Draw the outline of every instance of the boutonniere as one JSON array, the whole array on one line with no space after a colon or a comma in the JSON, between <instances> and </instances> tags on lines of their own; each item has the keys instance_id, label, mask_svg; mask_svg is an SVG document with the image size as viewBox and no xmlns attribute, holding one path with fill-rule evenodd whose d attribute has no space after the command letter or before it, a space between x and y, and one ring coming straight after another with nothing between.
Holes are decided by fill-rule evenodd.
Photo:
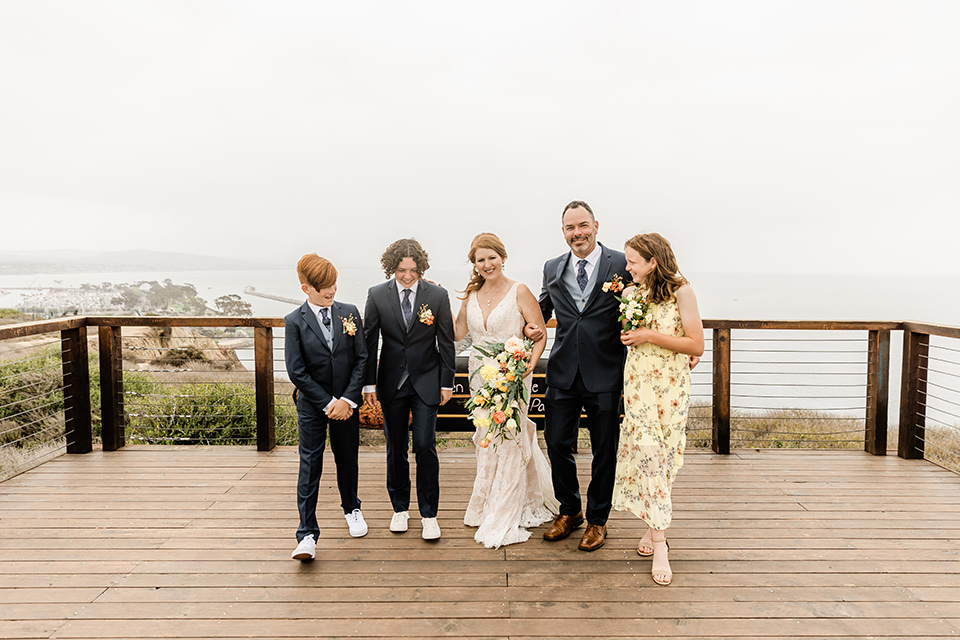
<instances>
[{"instance_id":1,"label":"boutonniere","mask_svg":"<svg viewBox=\"0 0 960 640\"><path fill-rule=\"evenodd\" d=\"M352 313L348 318L342 319L342 323L343 333L353 337L356 334L357 330L356 320Z\"/></svg>"},{"instance_id":2,"label":"boutonniere","mask_svg":"<svg viewBox=\"0 0 960 640\"><path fill-rule=\"evenodd\" d=\"M429 326L433 324L434 320L434 316L432 310L425 304L423 304L418 312L418 318L420 322L424 324Z\"/></svg>"},{"instance_id":3,"label":"boutonniere","mask_svg":"<svg viewBox=\"0 0 960 640\"><path fill-rule=\"evenodd\" d=\"M602 287L602 291L605 292L613 291L614 292L619 292L623 291L624 287L621 276L619 274L615 274L611 281L603 283Z\"/></svg>"}]
</instances>

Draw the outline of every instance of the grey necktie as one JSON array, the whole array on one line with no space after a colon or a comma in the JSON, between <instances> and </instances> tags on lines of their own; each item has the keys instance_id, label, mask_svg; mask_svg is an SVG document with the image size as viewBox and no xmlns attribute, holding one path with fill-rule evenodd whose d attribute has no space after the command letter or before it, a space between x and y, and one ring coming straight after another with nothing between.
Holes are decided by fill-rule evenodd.
<instances>
[{"instance_id":1,"label":"grey necktie","mask_svg":"<svg viewBox=\"0 0 960 640\"><path fill-rule=\"evenodd\" d=\"M408 287L403 290L403 298L401 303L401 307L404 317L406 326L409 327L412 319L412 305L410 299L411 291Z\"/></svg>"},{"instance_id":2,"label":"grey necktie","mask_svg":"<svg viewBox=\"0 0 960 640\"><path fill-rule=\"evenodd\" d=\"M576 277L577 283L581 291L584 291L588 281L588 277L585 270L585 266L587 263L587 259L582 259L578 261L578 268Z\"/></svg>"}]
</instances>

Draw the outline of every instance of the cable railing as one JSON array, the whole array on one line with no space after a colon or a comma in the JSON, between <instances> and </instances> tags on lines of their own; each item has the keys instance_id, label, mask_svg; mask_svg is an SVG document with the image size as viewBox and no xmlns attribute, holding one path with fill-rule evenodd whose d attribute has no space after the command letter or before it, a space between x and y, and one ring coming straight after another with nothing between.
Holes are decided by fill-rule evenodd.
<instances>
[{"instance_id":1,"label":"cable railing","mask_svg":"<svg viewBox=\"0 0 960 640\"><path fill-rule=\"evenodd\" d=\"M124 418L129 441L147 444L252 444L256 442L254 376L251 364L253 360L242 348L253 344L252 329L177 326L173 327L131 327L121 336Z\"/></svg>"},{"instance_id":2,"label":"cable railing","mask_svg":"<svg viewBox=\"0 0 960 640\"><path fill-rule=\"evenodd\" d=\"M810 448L858 448L863 446L864 426L867 398L866 380L869 355L865 332L812 330L742 330L732 332L733 349L731 357L731 447Z\"/></svg>"},{"instance_id":3,"label":"cable railing","mask_svg":"<svg viewBox=\"0 0 960 640\"><path fill-rule=\"evenodd\" d=\"M0 361L0 480L10 477L66 452L83 453L92 448L89 368L86 329L82 321L66 320L4 327L2 357Z\"/></svg>"},{"instance_id":4,"label":"cable railing","mask_svg":"<svg viewBox=\"0 0 960 640\"><path fill-rule=\"evenodd\" d=\"M960 398L960 328L908 322L903 324L904 337L898 454L906 459L925 459L952 470L960 470Z\"/></svg>"},{"instance_id":5,"label":"cable railing","mask_svg":"<svg viewBox=\"0 0 960 640\"><path fill-rule=\"evenodd\" d=\"M867 322L780 321L733 321L711 320L704 323L713 332L713 428L711 446L717 453L728 453L732 448L860 448L878 455L884 454L886 449L890 354L890 332L899 328L899 323Z\"/></svg>"},{"instance_id":6,"label":"cable railing","mask_svg":"<svg viewBox=\"0 0 960 640\"><path fill-rule=\"evenodd\" d=\"M49 452L89 452L97 435L105 451L117 450L127 443L255 445L263 451L297 442L296 412L284 364L282 319L262 317L128 317L96 316L0 327L0 342L5 346L0 363L0 450L19 462L5 464L7 475L40 463ZM960 471L960 328L897 322L759 321L706 320L706 353L692 373L687 447L709 447L719 454L738 448L857 448L881 456L887 451L891 332L902 331L904 340L898 454L906 458L921 458ZM438 431L472 432L462 402L468 395L467 354L459 354L454 400L440 409ZM542 428L547 354L534 373L529 417ZM363 407L361 425L379 427L380 413ZM96 345L92 364L87 349L87 330Z\"/></svg>"}]
</instances>

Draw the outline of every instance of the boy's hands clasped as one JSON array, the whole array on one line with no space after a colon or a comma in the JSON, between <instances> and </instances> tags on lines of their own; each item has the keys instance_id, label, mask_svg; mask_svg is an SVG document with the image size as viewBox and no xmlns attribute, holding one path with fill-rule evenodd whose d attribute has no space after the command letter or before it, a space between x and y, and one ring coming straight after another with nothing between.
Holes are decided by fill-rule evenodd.
<instances>
[{"instance_id":1,"label":"boy's hands clasped","mask_svg":"<svg viewBox=\"0 0 960 640\"><path fill-rule=\"evenodd\" d=\"M325 411L325 415L329 418L335 420L346 420L352 416L354 410L344 399L338 399L328 406Z\"/></svg>"}]
</instances>

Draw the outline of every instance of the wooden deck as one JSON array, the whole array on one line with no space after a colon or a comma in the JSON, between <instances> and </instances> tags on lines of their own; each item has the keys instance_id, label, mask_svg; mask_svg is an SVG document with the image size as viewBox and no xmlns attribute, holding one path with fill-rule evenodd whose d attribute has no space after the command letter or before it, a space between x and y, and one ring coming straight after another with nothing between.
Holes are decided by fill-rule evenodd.
<instances>
[{"instance_id":1,"label":"wooden deck","mask_svg":"<svg viewBox=\"0 0 960 640\"><path fill-rule=\"evenodd\" d=\"M441 455L441 540L433 544L420 540L418 519L406 535L390 534L382 450L361 450L361 498L370 533L363 539L351 539L337 504L332 459L323 480L318 561L303 564L290 560L295 528L296 449L283 447L266 454L239 447L128 447L117 452L66 455L0 485L0 638L303 638L307 637L634 638L672 637L713 638L911 638L960 637L960 477L926 462L852 452L746 451L724 457L701 451L691 453L675 488L676 519L671 533L674 585L660 588L649 578L650 562L635 555L641 526L634 517L614 512L606 547L589 554L576 550L578 535L558 543L544 542L539 527L530 542L489 551L477 545L461 519L475 470L471 450L449 450Z\"/></svg>"}]
</instances>

